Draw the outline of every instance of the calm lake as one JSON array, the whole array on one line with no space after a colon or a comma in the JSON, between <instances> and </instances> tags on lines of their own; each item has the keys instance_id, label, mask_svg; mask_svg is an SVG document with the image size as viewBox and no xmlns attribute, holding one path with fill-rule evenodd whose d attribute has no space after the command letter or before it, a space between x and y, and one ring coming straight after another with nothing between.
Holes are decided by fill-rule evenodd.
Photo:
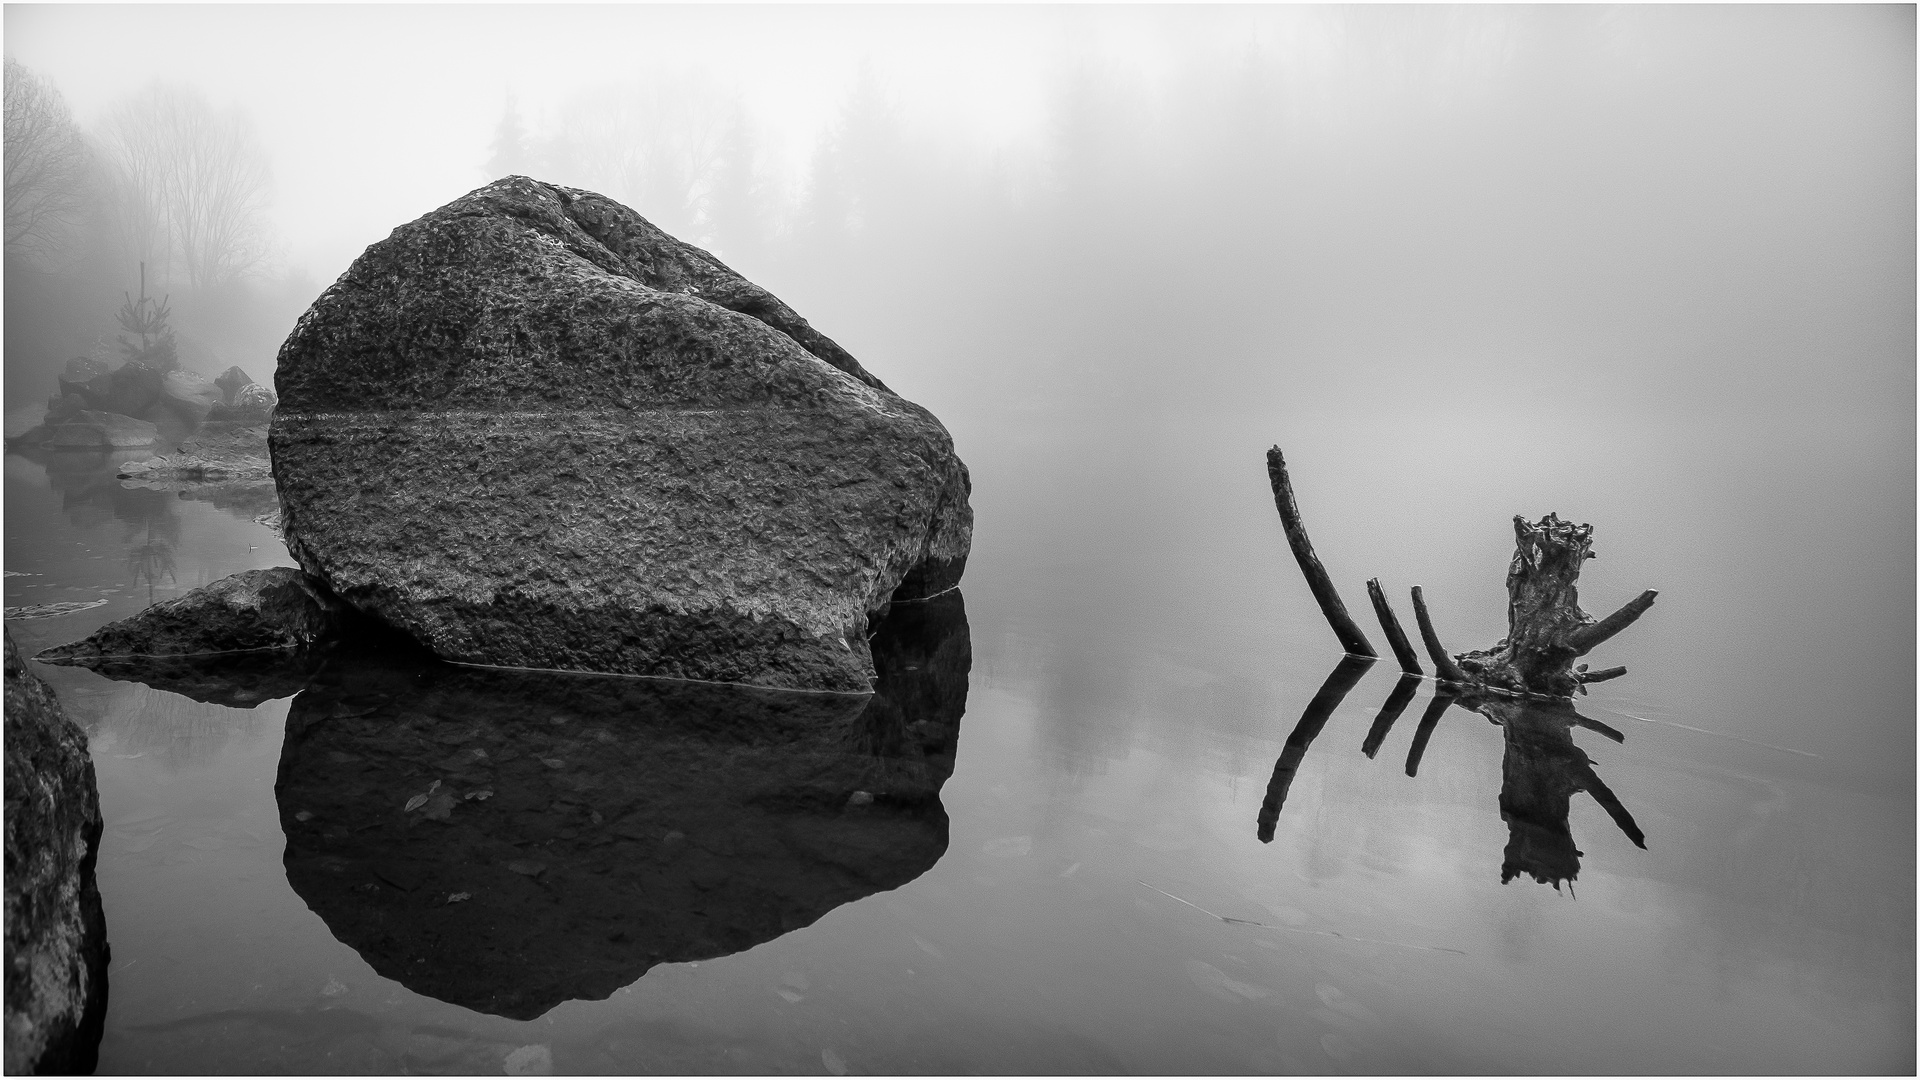
<instances>
[{"instance_id":1,"label":"calm lake","mask_svg":"<svg viewBox=\"0 0 1920 1080\"><path fill-rule=\"evenodd\" d=\"M1296 394L1188 407L1093 395L1078 407L1017 407L927 395L974 471L975 549L958 601L882 631L884 710L628 682L618 691L422 665L392 653L337 657L305 684L262 683L258 703L208 703L84 670L34 665L89 734L106 818L98 876L113 950L101 1072L1911 1073L1915 1064L1912 449L1872 424L1727 409L1683 416L1599 401L1568 414L1521 399L1438 407L1429 396L1338 381ZM1285 447L1308 529L1350 606L1381 576L1404 620L1422 584L1449 647L1486 647L1502 634L1512 514L1592 522L1598 559L1587 565L1583 606L1600 615L1651 586L1662 591L1640 623L1588 658L1623 677L1577 702L1582 723L1537 718L1517 734L1460 708L1436 711L1431 679L1398 692L1393 660L1335 672L1341 655L1289 557L1265 478L1263 451ZM152 602L255 566L292 565L274 531L255 520L272 502L133 489L113 477L133 454L6 455L6 606L107 601L57 617L8 620L26 653L78 638ZM810 783L863 767L918 801L809 799ZM1642 849L1580 778L1597 775L1646 840ZM1301 722L1322 684L1353 682L1336 707Z\"/></svg>"}]
</instances>

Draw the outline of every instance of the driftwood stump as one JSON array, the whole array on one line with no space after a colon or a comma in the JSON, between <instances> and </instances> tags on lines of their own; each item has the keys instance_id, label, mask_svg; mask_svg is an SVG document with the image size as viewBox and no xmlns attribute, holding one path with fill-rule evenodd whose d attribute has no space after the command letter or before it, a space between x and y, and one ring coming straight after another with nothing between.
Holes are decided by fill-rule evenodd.
<instances>
[{"instance_id":1,"label":"driftwood stump","mask_svg":"<svg viewBox=\"0 0 1920 1080\"><path fill-rule=\"evenodd\" d=\"M1592 525L1566 523L1551 513L1534 523L1515 516L1516 551L1507 576L1509 635L1489 649L1460 654L1456 659L1470 689L1501 691L1526 696L1569 698L1586 683L1625 673L1623 668L1591 673L1573 668L1574 661L1626 628L1651 606L1657 593L1650 589L1605 619L1596 621L1579 607L1577 581L1584 561L1591 558Z\"/></svg>"},{"instance_id":2,"label":"driftwood stump","mask_svg":"<svg viewBox=\"0 0 1920 1080\"><path fill-rule=\"evenodd\" d=\"M1515 516L1516 551L1507 576L1509 635L1490 648L1452 656L1444 649L1418 585L1411 592L1418 628L1441 683L1461 695L1489 694L1566 700L1589 684L1626 674L1621 667L1592 671L1574 662L1630 625L1653 604L1657 593L1651 589L1598 622L1578 606L1577 582L1584 561L1592 557L1592 525L1564 522L1551 512L1535 523ZM1275 446L1266 453L1269 479L1289 545L1320 608L1348 654L1368 658L1378 655L1347 611L1306 535L1281 449ZM1371 603L1400 665L1408 674L1421 674L1417 658L1376 577L1367 583Z\"/></svg>"}]
</instances>

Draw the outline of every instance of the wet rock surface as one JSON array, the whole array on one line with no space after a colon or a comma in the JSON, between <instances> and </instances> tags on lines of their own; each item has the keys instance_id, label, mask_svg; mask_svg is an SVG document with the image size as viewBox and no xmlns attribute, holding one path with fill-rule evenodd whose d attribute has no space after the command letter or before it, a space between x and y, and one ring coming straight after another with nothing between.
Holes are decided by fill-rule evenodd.
<instances>
[{"instance_id":1,"label":"wet rock surface","mask_svg":"<svg viewBox=\"0 0 1920 1080\"><path fill-rule=\"evenodd\" d=\"M277 397L272 389L257 383L249 383L235 390L230 401L215 402L209 410L207 420L214 422L227 422L249 424L264 424L269 420L277 402Z\"/></svg>"},{"instance_id":2,"label":"wet rock surface","mask_svg":"<svg viewBox=\"0 0 1920 1080\"><path fill-rule=\"evenodd\" d=\"M339 632L347 610L295 567L275 567L243 572L150 607L129 618L109 624L83 640L47 649L36 657L45 662L91 665L94 660L146 656L183 656L246 651L303 649Z\"/></svg>"},{"instance_id":3,"label":"wet rock surface","mask_svg":"<svg viewBox=\"0 0 1920 1080\"><path fill-rule=\"evenodd\" d=\"M24 433L18 440L27 445L58 449L125 449L151 446L160 436L155 424L117 413L67 407L50 410L46 422ZM72 404L79 404L71 399L61 399Z\"/></svg>"},{"instance_id":4,"label":"wet rock surface","mask_svg":"<svg viewBox=\"0 0 1920 1080\"><path fill-rule=\"evenodd\" d=\"M123 463L117 472L118 478L165 490L189 490L202 484L262 484L271 493L272 478L266 440L265 417L256 424L217 420L203 424L192 435L179 442L174 453Z\"/></svg>"},{"instance_id":5,"label":"wet rock surface","mask_svg":"<svg viewBox=\"0 0 1920 1080\"><path fill-rule=\"evenodd\" d=\"M880 689L872 696L796 693L658 680L460 668L388 650L330 662L292 704L277 785L289 882L336 935L378 971L425 995L497 1015L529 1020L570 999L601 1000L659 963L698 960L740 951L815 921L836 906L909 882L936 863L947 846L947 821L937 795L951 772L970 659L964 608L957 592L931 602L896 605L875 634Z\"/></svg>"},{"instance_id":6,"label":"wet rock surface","mask_svg":"<svg viewBox=\"0 0 1920 1080\"><path fill-rule=\"evenodd\" d=\"M195 427L208 418L209 413L215 406L223 403L223 396L219 388L202 374L182 369L166 372L156 406L187 427Z\"/></svg>"},{"instance_id":7,"label":"wet rock surface","mask_svg":"<svg viewBox=\"0 0 1920 1080\"><path fill-rule=\"evenodd\" d=\"M243 370L235 364L213 380L214 385L221 391L223 404L232 404L238 391L247 386L254 384L254 380Z\"/></svg>"},{"instance_id":8,"label":"wet rock surface","mask_svg":"<svg viewBox=\"0 0 1920 1080\"><path fill-rule=\"evenodd\" d=\"M170 444L181 437L192 438L210 428L219 431L251 425L259 426L258 473L266 475L265 427L278 400L271 388L256 384L236 367L214 380L200 373L155 361L131 359L116 367L96 358L81 356L70 359L58 380L59 391L44 406L29 406L10 414L7 441L14 445L62 450L127 449ZM37 412L36 422L22 422Z\"/></svg>"},{"instance_id":9,"label":"wet rock surface","mask_svg":"<svg viewBox=\"0 0 1920 1080\"><path fill-rule=\"evenodd\" d=\"M27 670L9 632L5 646L5 1073L90 1073L95 1066L105 1013L109 952L95 868L102 825L96 782L84 732L66 717L48 685Z\"/></svg>"},{"instance_id":10,"label":"wet rock surface","mask_svg":"<svg viewBox=\"0 0 1920 1080\"><path fill-rule=\"evenodd\" d=\"M306 313L281 351L276 379L282 397L269 435L287 545L304 568L355 607L405 631L445 659L518 666L682 677L801 689L866 690L872 673L866 622L894 598L933 595L958 581L972 535L967 474L946 431L929 412L899 397L772 295L600 195L509 177L403 226L367 251Z\"/></svg>"}]
</instances>

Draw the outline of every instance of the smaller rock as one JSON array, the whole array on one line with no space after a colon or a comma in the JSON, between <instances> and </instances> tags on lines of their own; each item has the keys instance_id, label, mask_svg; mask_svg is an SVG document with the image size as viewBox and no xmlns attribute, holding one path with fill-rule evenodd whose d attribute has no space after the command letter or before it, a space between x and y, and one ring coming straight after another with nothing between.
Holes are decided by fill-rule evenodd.
<instances>
[{"instance_id":1,"label":"smaller rock","mask_svg":"<svg viewBox=\"0 0 1920 1080\"><path fill-rule=\"evenodd\" d=\"M152 424L121 413L82 410L65 419L44 425L44 436L36 438L32 431L21 440L60 449L123 449L151 446L158 436L157 428Z\"/></svg>"},{"instance_id":2,"label":"smaller rock","mask_svg":"<svg viewBox=\"0 0 1920 1080\"><path fill-rule=\"evenodd\" d=\"M30 404L5 414L4 423L5 440L9 442L18 442L29 432L44 426L49 410L49 405Z\"/></svg>"},{"instance_id":3,"label":"smaller rock","mask_svg":"<svg viewBox=\"0 0 1920 1080\"><path fill-rule=\"evenodd\" d=\"M184 370L174 370L166 373L162 381L160 395L155 404L155 419L166 418L176 419L189 427L195 427L208 418L211 409L222 402L221 391L200 373Z\"/></svg>"},{"instance_id":4,"label":"smaller rock","mask_svg":"<svg viewBox=\"0 0 1920 1080\"><path fill-rule=\"evenodd\" d=\"M223 394L223 403L230 405L234 403L236 392L255 381L237 366L233 366L212 381Z\"/></svg>"},{"instance_id":5,"label":"smaller rock","mask_svg":"<svg viewBox=\"0 0 1920 1080\"><path fill-rule=\"evenodd\" d=\"M146 417L155 407L161 398L167 373L164 369L134 359L112 373L110 383L103 395L90 394L95 409L133 417Z\"/></svg>"},{"instance_id":6,"label":"smaller rock","mask_svg":"<svg viewBox=\"0 0 1920 1080\"><path fill-rule=\"evenodd\" d=\"M105 404L113 381L110 367L104 362L87 356L76 356L68 360L58 380L59 396L70 395L83 399L89 408Z\"/></svg>"},{"instance_id":7,"label":"smaller rock","mask_svg":"<svg viewBox=\"0 0 1920 1080\"><path fill-rule=\"evenodd\" d=\"M88 405L85 398L78 394L66 394L50 397L46 409L46 417L49 422L70 418L87 409Z\"/></svg>"},{"instance_id":8,"label":"smaller rock","mask_svg":"<svg viewBox=\"0 0 1920 1080\"><path fill-rule=\"evenodd\" d=\"M196 485L204 483L271 482L270 461L264 456L243 456L233 457L193 454L179 454L123 463L116 474L118 479L140 481L136 486L152 487L164 490L177 489L184 485Z\"/></svg>"},{"instance_id":9,"label":"smaller rock","mask_svg":"<svg viewBox=\"0 0 1920 1080\"><path fill-rule=\"evenodd\" d=\"M209 421L226 421L247 424L268 423L277 404L278 398L271 389L254 382L239 389L232 404L215 404L208 414Z\"/></svg>"},{"instance_id":10,"label":"smaller rock","mask_svg":"<svg viewBox=\"0 0 1920 1080\"><path fill-rule=\"evenodd\" d=\"M93 659L123 656L172 656L279 649L299 649L319 641L335 631L347 614L345 607L294 567L275 567L236 574L101 628L85 640L50 648L36 658L49 662L82 663Z\"/></svg>"}]
</instances>

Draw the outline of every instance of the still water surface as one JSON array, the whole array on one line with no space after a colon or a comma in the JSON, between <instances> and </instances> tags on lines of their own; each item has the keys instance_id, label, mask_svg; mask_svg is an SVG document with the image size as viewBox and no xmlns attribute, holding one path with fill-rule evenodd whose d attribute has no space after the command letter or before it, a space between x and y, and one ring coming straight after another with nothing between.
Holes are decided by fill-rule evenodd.
<instances>
[{"instance_id":1,"label":"still water surface","mask_svg":"<svg viewBox=\"0 0 1920 1080\"><path fill-rule=\"evenodd\" d=\"M621 691L529 684L382 655L335 660L221 704L81 670L36 665L90 736L107 825L98 869L114 957L101 1072L1912 1072L1915 1048L1911 537L1829 536L1816 566L1805 522L1774 520L1750 487L1760 475L1814 509L1871 507L1904 473L1834 427L1812 442L1780 428L1757 440L1710 416L1634 430L1535 468L1487 432L1408 410L1385 441L1330 408L1184 420L1175 408L1120 426L1097 413L942 409L974 471L978 534L961 601L896 632L886 710L627 683ZM1391 662L1346 668L1284 550L1261 453L1284 439L1310 530L1352 606L1366 577L1425 587L1450 648L1484 647L1501 634L1509 516L1554 511L1598 527L1584 605L1603 614L1648 586L1663 590L1654 611L1591 660L1631 668L1566 714L1489 718L1434 702L1431 682L1403 686ZM112 477L118 455L6 456L6 606L106 599L71 615L8 621L28 655L235 571L292 563L253 499L212 502L129 488ZM1443 460L1452 479L1443 498L1404 479ZM1857 603L1891 572L1905 597ZM840 802L848 787L881 793L871 805Z\"/></svg>"}]
</instances>

